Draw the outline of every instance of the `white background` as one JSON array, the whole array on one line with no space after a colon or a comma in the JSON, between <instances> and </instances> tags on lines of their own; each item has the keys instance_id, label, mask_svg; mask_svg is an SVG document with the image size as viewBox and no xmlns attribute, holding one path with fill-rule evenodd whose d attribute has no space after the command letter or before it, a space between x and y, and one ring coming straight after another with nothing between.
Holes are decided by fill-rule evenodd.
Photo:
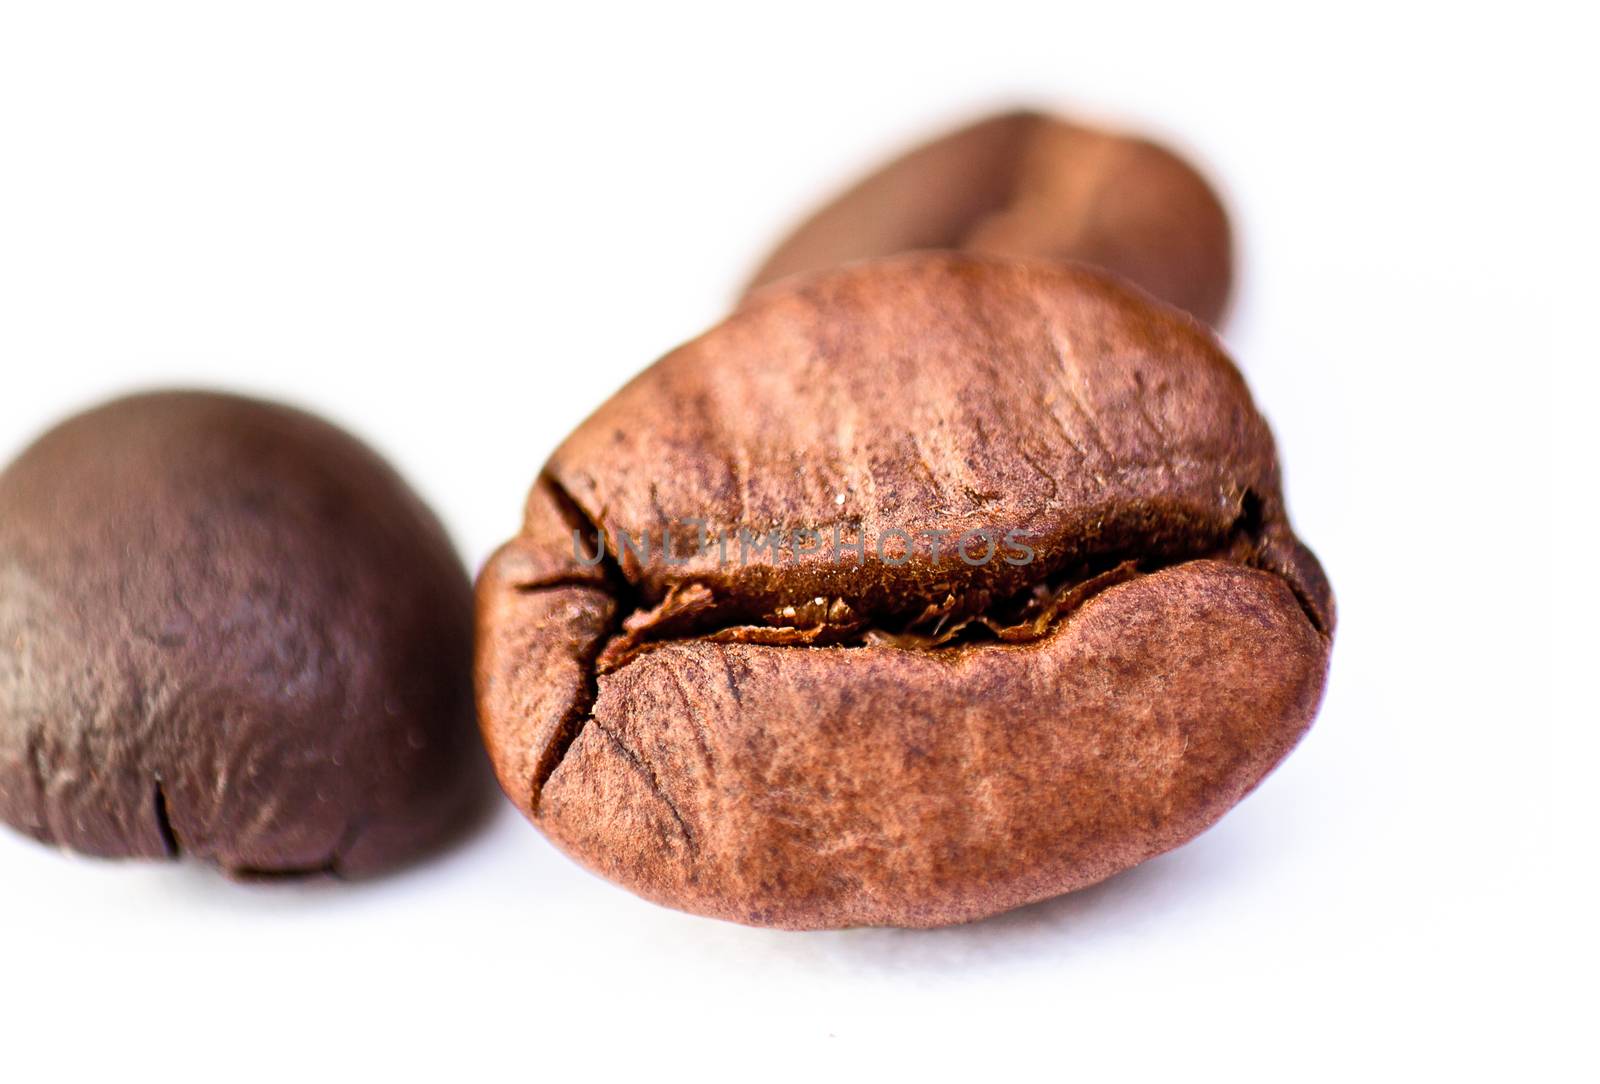
<instances>
[{"instance_id":1,"label":"white background","mask_svg":"<svg viewBox=\"0 0 1600 1084\"><path fill-rule=\"evenodd\" d=\"M1557 674L1592 671L1592 535L1561 511L1593 501L1586 435L1593 347L1594 184L1575 151L1593 143L1592 31L1528 3L1478 19L1463 4L1406 13L1391 5L842 4L653 6L276 3L258 5L7 3L0 7L0 461L65 413L134 386L199 383L282 397L333 417L389 454L446 520L473 568L516 527L523 492L553 444L629 375L717 319L767 244L818 198L914 138L1019 100L1140 127L1192 152L1225 189L1239 228L1241 288L1224 336L1278 433L1295 523L1329 569L1342 614L1327 702L1307 741L1257 793L1197 842L1093 889L962 929L791 934L740 928L660 910L579 871L507 808L483 834L439 862L372 885L240 887L198 868L104 864L69 858L0 831L0 1074L7 1079L529 1079L632 1075L745 1080L958 1074L972 1079L1381 1078L1420 1069L1536 1079L1595 1078L1593 894L1563 870L1593 862L1593 700L1558 701Z\"/></svg>"}]
</instances>

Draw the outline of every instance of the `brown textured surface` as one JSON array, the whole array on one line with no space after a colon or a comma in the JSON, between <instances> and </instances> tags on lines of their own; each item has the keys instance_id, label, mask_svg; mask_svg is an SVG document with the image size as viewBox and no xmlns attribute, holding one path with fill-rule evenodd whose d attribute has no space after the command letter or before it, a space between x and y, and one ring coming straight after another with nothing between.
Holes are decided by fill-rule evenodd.
<instances>
[{"instance_id":1,"label":"brown textured surface","mask_svg":"<svg viewBox=\"0 0 1600 1084\"><path fill-rule=\"evenodd\" d=\"M984 119L910 151L875 172L813 214L774 250L746 288L750 291L787 275L910 250L945 248L1016 257L1069 259L1102 266L1215 327L1224 310L1232 282L1232 244L1228 218L1215 192L1190 165L1158 144L1119 133L1099 130L1038 113L1016 112Z\"/></svg>"},{"instance_id":2,"label":"brown textured surface","mask_svg":"<svg viewBox=\"0 0 1600 1084\"><path fill-rule=\"evenodd\" d=\"M1065 265L922 253L809 276L772 290L637 377L558 448L529 499L524 532L494 556L479 581L479 718L504 789L556 843L591 868L660 903L738 921L801 928L870 924L931 925L968 920L1085 885L1193 837L1260 781L1308 727L1322 689L1333 622L1333 600L1315 559L1288 530L1271 438L1239 376L1206 331L1098 273ZM659 533L689 515L716 525L856 530L1024 529L1037 555L1031 564L972 567L918 546L904 565L816 555L720 564L715 550L674 565L617 551L618 531ZM590 570L574 557L571 529L607 529L612 559Z\"/></svg>"},{"instance_id":3,"label":"brown textured surface","mask_svg":"<svg viewBox=\"0 0 1600 1084\"><path fill-rule=\"evenodd\" d=\"M470 591L465 573L437 521L389 467L351 437L308 415L275 405L219 395L175 392L130 397L73 418L47 433L0 476L0 820L43 841L106 857L194 856L237 875L370 874L421 855L464 827L481 804L486 776L473 731L470 697Z\"/></svg>"}]
</instances>

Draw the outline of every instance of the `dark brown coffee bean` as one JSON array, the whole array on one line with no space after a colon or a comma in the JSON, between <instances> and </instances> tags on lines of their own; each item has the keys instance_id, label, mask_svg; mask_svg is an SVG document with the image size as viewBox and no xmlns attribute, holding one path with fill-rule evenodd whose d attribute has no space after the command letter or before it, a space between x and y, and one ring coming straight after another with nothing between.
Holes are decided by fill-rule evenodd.
<instances>
[{"instance_id":1,"label":"dark brown coffee bean","mask_svg":"<svg viewBox=\"0 0 1600 1084\"><path fill-rule=\"evenodd\" d=\"M504 790L552 840L584 864L659 903L742 922L798 928L878 924L921 926L966 921L1083 886L1184 842L1214 822L1277 765L1309 725L1322 691L1334 618L1332 597L1317 562L1289 530L1271 435L1217 341L1187 318L1088 268L928 253L854 265L778 286L634 379L557 449L527 503L524 531L493 558L478 583L480 721ZM742 545L776 529L790 542L770 549ZM1005 542L985 564L959 558L986 554L985 529ZM605 560L590 566L597 530L607 539Z\"/></svg>"},{"instance_id":2,"label":"dark brown coffee bean","mask_svg":"<svg viewBox=\"0 0 1600 1084\"><path fill-rule=\"evenodd\" d=\"M1227 216L1215 192L1191 166L1163 147L1131 136L1089 128L1039 113L1019 112L989 118L914 149L874 173L812 215L775 249L747 287L752 290L789 274L917 249L956 249L1014 257L1065 259L1090 263L1112 271L1159 298L1215 326L1224 311L1232 278L1231 236Z\"/></svg>"},{"instance_id":3,"label":"dark brown coffee bean","mask_svg":"<svg viewBox=\"0 0 1600 1084\"><path fill-rule=\"evenodd\" d=\"M196 857L236 875L369 874L418 856L463 828L482 801L484 772L470 705L471 592L463 569L438 521L385 463L347 434L306 414L277 405L212 394L164 393L130 397L75 417L45 435L0 475L0 819L43 841L106 857Z\"/></svg>"}]
</instances>

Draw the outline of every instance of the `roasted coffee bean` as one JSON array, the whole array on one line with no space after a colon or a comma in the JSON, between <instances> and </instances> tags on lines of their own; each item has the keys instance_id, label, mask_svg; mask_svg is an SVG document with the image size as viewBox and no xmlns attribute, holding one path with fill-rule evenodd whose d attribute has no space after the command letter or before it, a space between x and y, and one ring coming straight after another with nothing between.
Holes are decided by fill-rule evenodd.
<instances>
[{"instance_id":1,"label":"roasted coffee bean","mask_svg":"<svg viewBox=\"0 0 1600 1084\"><path fill-rule=\"evenodd\" d=\"M1231 236L1227 216L1216 194L1195 169L1167 149L1142 139L1087 127L1039 113L1019 112L989 118L912 150L871 175L812 215L775 249L746 289L754 289L789 274L917 249L956 249L1022 258L1053 258L1087 262L1114 272L1161 299L1215 326L1224 311L1232 278Z\"/></svg>"},{"instance_id":2,"label":"roasted coffee bean","mask_svg":"<svg viewBox=\"0 0 1600 1084\"><path fill-rule=\"evenodd\" d=\"M419 857L464 828L481 805L488 776L473 725L470 686L471 593L466 574L438 522L389 466L349 435L304 413L272 404L213 394L173 392L130 397L77 416L46 434L0 475L0 820L43 841L105 857L194 857L240 877L306 874L364 875Z\"/></svg>"},{"instance_id":3,"label":"roasted coffee bean","mask_svg":"<svg viewBox=\"0 0 1600 1084\"><path fill-rule=\"evenodd\" d=\"M720 326L663 358L605 404L557 449L531 493L522 533L494 556L479 580L477 681L481 724L503 788L541 830L578 861L647 898L700 914L786 928L958 923L1070 891L1181 844L1212 824L1283 759L1309 725L1322 692L1335 614L1327 580L1286 520L1273 441L1237 371L1202 327L1096 270L953 254L915 254L804 276L760 294Z\"/></svg>"}]
</instances>

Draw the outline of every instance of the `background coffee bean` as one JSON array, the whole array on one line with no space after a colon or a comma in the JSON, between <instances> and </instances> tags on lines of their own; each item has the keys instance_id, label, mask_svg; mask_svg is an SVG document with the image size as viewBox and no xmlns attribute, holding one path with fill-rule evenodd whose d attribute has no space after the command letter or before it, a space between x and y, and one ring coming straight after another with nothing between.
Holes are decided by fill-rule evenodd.
<instances>
[{"instance_id":1,"label":"background coffee bean","mask_svg":"<svg viewBox=\"0 0 1600 1084\"><path fill-rule=\"evenodd\" d=\"M0 476L0 819L43 841L107 857L197 857L236 875L371 873L419 856L464 827L481 804L486 774L472 725L469 667L470 593L464 571L439 523L396 474L371 451L332 425L283 406L214 394L172 392L127 398L75 417L43 436Z\"/></svg>"},{"instance_id":2,"label":"background coffee bean","mask_svg":"<svg viewBox=\"0 0 1600 1084\"><path fill-rule=\"evenodd\" d=\"M1232 283L1232 243L1228 218L1216 193L1191 165L1160 145L1125 134L1104 131L1034 112L1015 112L985 119L911 150L865 178L809 217L773 250L746 288L751 290L790 274L908 250L946 248L1010 256L1069 259L1099 265L1214 326L1221 319Z\"/></svg>"},{"instance_id":3,"label":"background coffee bean","mask_svg":"<svg viewBox=\"0 0 1600 1084\"><path fill-rule=\"evenodd\" d=\"M1321 694L1334 622L1332 597L1319 565L1288 527L1272 439L1237 372L1203 328L1096 270L943 253L910 255L819 273L761 293L720 326L665 357L608 401L557 449L529 498L523 532L492 559L479 581L478 692L483 729L503 788L555 842L586 865L651 899L705 915L790 928L959 923L1085 885L1179 844L1214 822L1288 753L1310 722ZM974 566L916 547L903 562L878 554L689 552L654 561L617 544L621 535L662 537L691 518L720 526L866 535L1023 531L1036 559ZM574 553L572 532L608 538L609 562L590 568Z\"/></svg>"}]
</instances>

